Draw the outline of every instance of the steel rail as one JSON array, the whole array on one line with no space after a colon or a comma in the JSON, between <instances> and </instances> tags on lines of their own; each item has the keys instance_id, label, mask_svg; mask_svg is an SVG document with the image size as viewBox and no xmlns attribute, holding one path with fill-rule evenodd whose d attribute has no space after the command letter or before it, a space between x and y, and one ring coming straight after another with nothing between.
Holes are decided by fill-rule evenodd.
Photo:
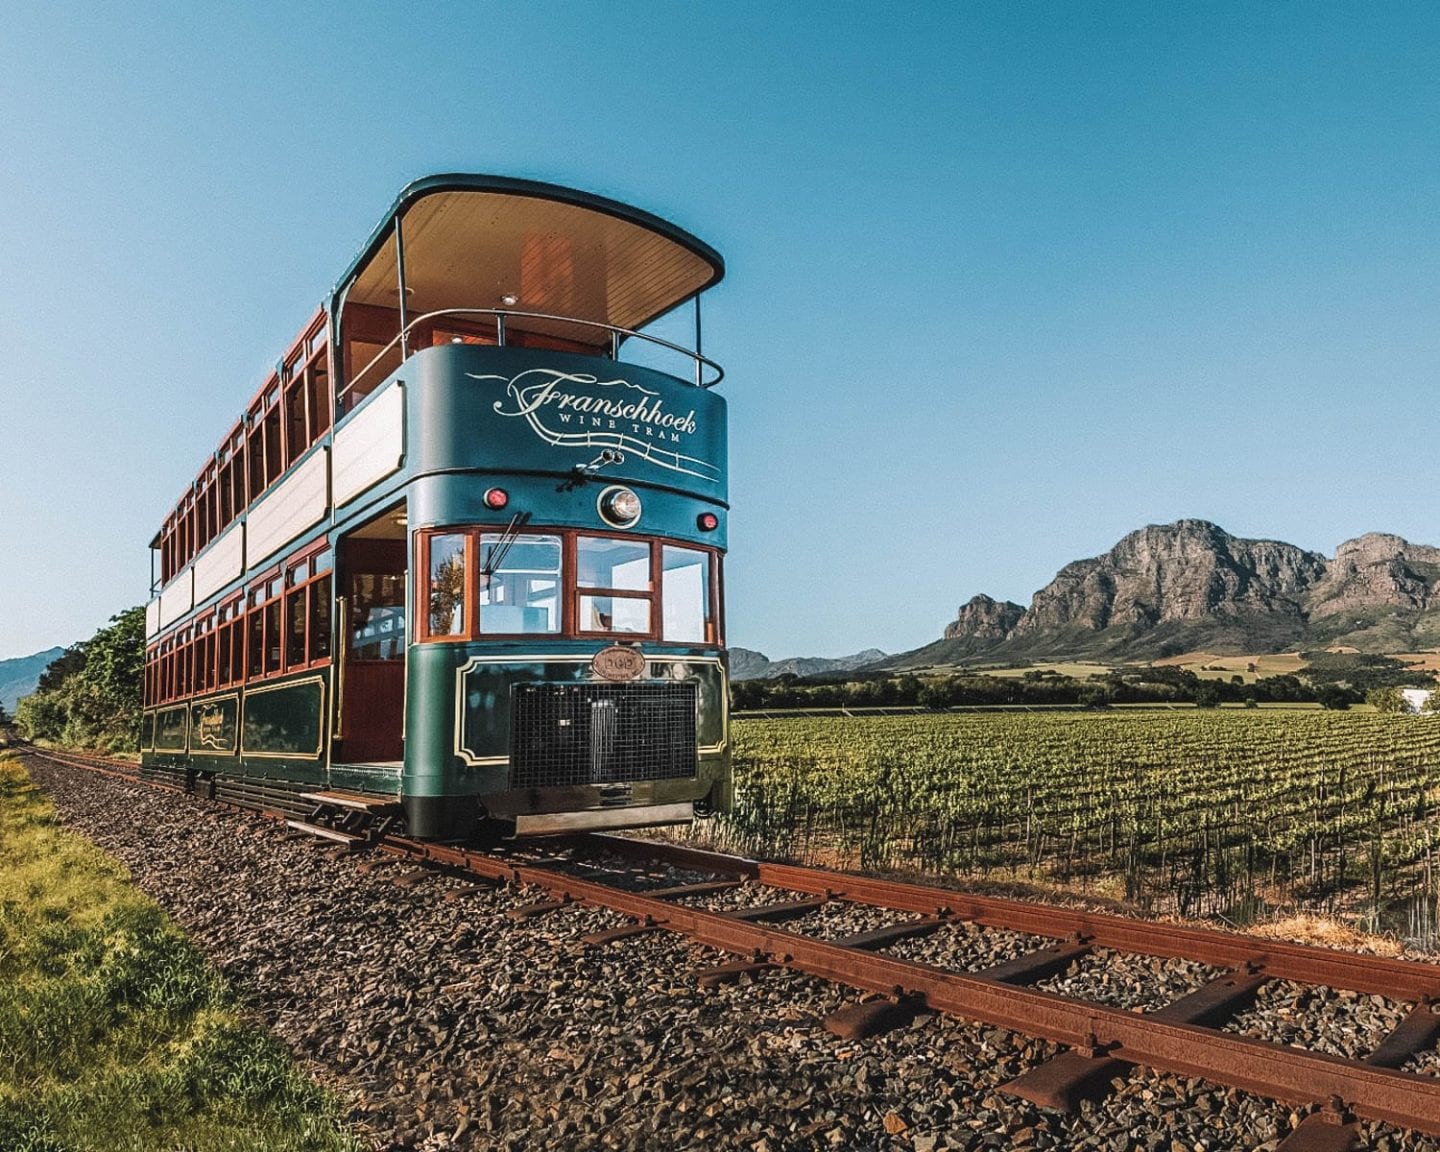
<instances>
[{"instance_id":1,"label":"steel rail","mask_svg":"<svg viewBox=\"0 0 1440 1152\"><path fill-rule=\"evenodd\" d=\"M1197 961L1224 968L1262 968L1271 977L1402 999L1440 1001L1440 965L1302 945L1241 934L1069 909L1063 907L975 895L936 886L913 884L823 869L757 861L675 845L613 836L596 836L603 849L638 858L663 860L676 866L738 874L762 884L882 908L948 917L989 927L1059 939L1082 938L1088 943L1137 954Z\"/></svg>"},{"instance_id":2,"label":"steel rail","mask_svg":"<svg viewBox=\"0 0 1440 1152\"><path fill-rule=\"evenodd\" d=\"M417 861L491 880L537 887L554 897L554 907L573 901L613 911L644 924L759 963L782 966L838 984L1068 1046L1080 1056L1116 1060L1229 1086L1294 1105L1339 1101L1358 1116L1440 1136L1440 1079L1166 1019L1164 1010L1142 1014L986 977L905 960L625 889L548 867L473 849L389 836L376 847ZM608 836L588 836L575 841L593 848L734 876L821 897L1053 937L1065 933L1083 941L1143 954L1177 956L1240 968L1260 975L1415 999L1426 1005L1440 992L1440 967L1269 941L1004 900L969 896L952 890L732 857L687 848Z\"/></svg>"}]
</instances>

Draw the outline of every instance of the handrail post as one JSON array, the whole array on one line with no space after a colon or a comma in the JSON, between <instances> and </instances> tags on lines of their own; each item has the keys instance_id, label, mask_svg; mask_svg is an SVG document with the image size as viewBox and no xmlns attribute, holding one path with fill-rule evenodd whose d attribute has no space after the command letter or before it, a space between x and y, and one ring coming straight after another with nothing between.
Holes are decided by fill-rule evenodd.
<instances>
[{"instance_id":1,"label":"handrail post","mask_svg":"<svg viewBox=\"0 0 1440 1152\"><path fill-rule=\"evenodd\" d=\"M497 334L497 346L502 347L506 346L506 334L505 313L498 311L496 312Z\"/></svg>"},{"instance_id":2,"label":"handrail post","mask_svg":"<svg viewBox=\"0 0 1440 1152\"><path fill-rule=\"evenodd\" d=\"M618 330L612 326L610 330L611 359L615 361L619 361L620 338L620 334Z\"/></svg>"},{"instance_id":3,"label":"handrail post","mask_svg":"<svg viewBox=\"0 0 1440 1152\"><path fill-rule=\"evenodd\" d=\"M703 367L702 328L700 294L698 291L693 297L695 341L694 352L697 388L703 387Z\"/></svg>"},{"instance_id":4,"label":"handrail post","mask_svg":"<svg viewBox=\"0 0 1440 1152\"><path fill-rule=\"evenodd\" d=\"M399 304L400 344L402 360L408 359L408 332L405 269L402 228L399 213L395 218L395 233Z\"/></svg>"}]
</instances>

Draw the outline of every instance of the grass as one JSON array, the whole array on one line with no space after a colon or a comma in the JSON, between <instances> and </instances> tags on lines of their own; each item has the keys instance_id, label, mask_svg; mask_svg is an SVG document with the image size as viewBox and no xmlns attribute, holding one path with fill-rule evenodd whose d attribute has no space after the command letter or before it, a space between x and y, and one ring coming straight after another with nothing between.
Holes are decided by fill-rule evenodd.
<instances>
[{"instance_id":1,"label":"grass","mask_svg":"<svg viewBox=\"0 0 1440 1152\"><path fill-rule=\"evenodd\" d=\"M135 1152L170 1149L192 1152L293 1152L360 1148L342 1124L337 1104L296 1068L275 1038L245 1018L232 991L160 908L132 888L122 867L86 842L59 829L47 798L33 787L11 752L0 750L0 1147L11 1152Z\"/></svg>"}]
</instances>

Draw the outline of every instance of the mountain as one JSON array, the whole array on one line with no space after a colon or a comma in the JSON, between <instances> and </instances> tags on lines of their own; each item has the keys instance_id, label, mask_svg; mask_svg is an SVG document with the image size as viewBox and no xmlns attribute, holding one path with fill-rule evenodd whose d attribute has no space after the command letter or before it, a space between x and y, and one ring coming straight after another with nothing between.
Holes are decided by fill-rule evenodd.
<instances>
[{"instance_id":1,"label":"mountain","mask_svg":"<svg viewBox=\"0 0 1440 1152\"><path fill-rule=\"evenodd\" d=\"M1053 658L1152 659L1185 652L1256 653L1346 645L1368 653L1409 651L1440 645L1440 549L1381 533L1370 533L1340 544L1333 559L1280 541L1242 539L1205 520L1187 519L1164 525L1151 525L1128 534L1103 555L1066 564L1048 585L1036 592L1028 609L981 595L964 604L937 642L884 661L884 668L914 668L969 660L998 661Z\"/></svg>"},{"instance_id":2,"label":"mountain","mask_svg":"<svg viewBox=\"0 0 1440 1152\"><path fill-rule=\"evenodd\" d=\"M842 658L794 657L773 662L762 653L747 649L731 647L729 651L731 680L742 680L772 678L787 674L810 676L854 670L885 659L887 654L877 649L868 649Z\"/></svg>"},{"instance_id":3,"label":"mountain","mask_svg":"<svg viewBox=\"0 0 1440 1152\"><path fill-rule=\"evenodd\" d=\"M49 664L63 654L65 648L57 647L28 656L0 660L0 707L12 717L19 698L33 692L41 675Z\"/></svg>"}]
</instances>

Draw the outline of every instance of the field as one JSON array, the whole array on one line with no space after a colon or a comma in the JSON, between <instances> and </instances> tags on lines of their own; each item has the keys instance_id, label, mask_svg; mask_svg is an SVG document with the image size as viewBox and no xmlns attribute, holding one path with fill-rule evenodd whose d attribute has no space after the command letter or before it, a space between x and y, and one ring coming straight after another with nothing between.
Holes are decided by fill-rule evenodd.
<instances>
[{"instance_id":1,"label":"field","mask_svg":"<svg viewBox=\"0 0 1440 1152\"><path fill-rule=\"evenodd\" d=\"M716 832L724 847L846 866L901 870L1068 887L1184 915L1219 914L1240 922L1277 907L1364 912L1370 926L1413 936L1431 936L1440 842L1440 718L1310 711L1187 711L742 719L732 724L738 805Z\"/></svg>"},{"instance_id":2,"label":"field","mask_svg":"<svg viewBox=\"0 0 1440 1152\"><path fill-rule=\"evenodd\" d=\"M229 988L156 905L132 889L118 864L55 825L48 805L7 752L0 750L0 1148L25 1152L173 1149L284 1152L359 1149L339 1122L336 1106L295 1068L277 1041L243 1017Z\"/></svg>"}]
</instances>

